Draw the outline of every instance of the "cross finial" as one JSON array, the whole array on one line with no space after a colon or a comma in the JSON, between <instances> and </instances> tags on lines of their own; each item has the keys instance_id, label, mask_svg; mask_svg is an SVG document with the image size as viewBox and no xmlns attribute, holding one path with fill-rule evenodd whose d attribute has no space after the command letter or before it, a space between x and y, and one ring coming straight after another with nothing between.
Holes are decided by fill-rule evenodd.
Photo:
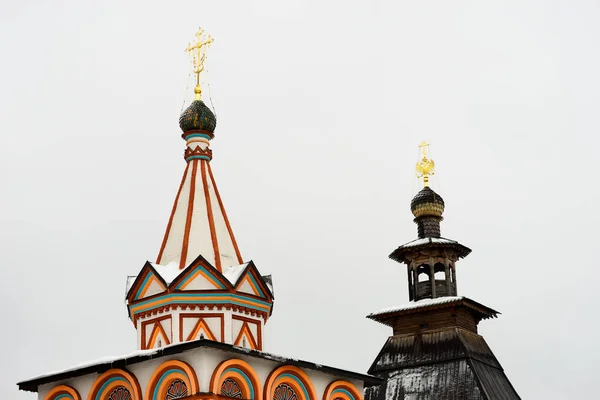
<instances>
[{"instance_id":1,"label":"cross finial","mask_svg":"<svg viewBox=\"0 0 600 400\"><path fill-rule=\"evenodd\" d=\"M421 159L416 165L417 178L423 178L423 182L425 187L429 187L429 177L434 174L434 170L435 166L434 161L427 157L429 148L430 145L424 140L419 146L421 155Z\"/></svg>"},{"instance_id":2,"label":"cross finial","mask_svg":"<svg viewBox=\"0 0 600 400\"><path fill-rule=\"evenodd\" d=\"M208 48L214 40L214 39L201 28L200 27L195 35L197 40L188 44L188 47L184 50L191 56L193 65L193 70L196 76L196 85L194 91L196 100L200 100L202 91L201 87L200 74L205 70L204 65L206 58L206 52Z\"/></svg>"}]
</instances>

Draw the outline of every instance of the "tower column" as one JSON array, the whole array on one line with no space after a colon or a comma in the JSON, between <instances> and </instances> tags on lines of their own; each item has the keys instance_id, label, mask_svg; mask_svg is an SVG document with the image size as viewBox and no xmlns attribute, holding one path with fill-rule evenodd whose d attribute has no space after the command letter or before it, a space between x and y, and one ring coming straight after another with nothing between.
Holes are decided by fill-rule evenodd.
<instances>
[{"instance_id":1,"label":"tower column","mask_svg":"<svg viewBox=\"0 0 600 400\"><path fill-rule=\"evenodd\" d=\"M445 260L444 265L445 270L445 274L446 286L448 295L452 295L453 294L451 278L450 273L449 261L447 260Z\"/></svg>"},{"instance_id":2,"label":"tower column","mask_svg":"<svg viewBox=\"0 0 600 400\"><path fill-rule=\"evenodd\" d=\"M429 270L431 286L431 296L432 298L436 298L436 291L435 276L434 259L433 257L429 257Z\"/></svg>"}]
</instances>

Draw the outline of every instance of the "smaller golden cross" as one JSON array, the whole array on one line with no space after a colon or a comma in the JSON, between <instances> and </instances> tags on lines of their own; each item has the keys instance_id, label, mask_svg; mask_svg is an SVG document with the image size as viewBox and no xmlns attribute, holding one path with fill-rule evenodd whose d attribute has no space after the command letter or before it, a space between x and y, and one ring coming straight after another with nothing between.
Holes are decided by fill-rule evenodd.
<instances>
[{"instance_id":1,"label":"smaller golden cross","mask_svg":"<svg viewBox=\"0 0 600 400\"><path fill-rule=\"evenodd\" d=\"M200 100L202 91L201 86L200 75L205 69L204 65L206 58L206 52L208 48L214 40L214 39L201 28L200 27L195 35L197 39L193 42L188 44L188 47L184 50L192 57L193 69L196 76L196 85L194 91L196 100Z\"/></svg>"},{"instance_id":2,"label":"smaller golden cross","mask_svg":"<svg viewBox=\"0 0 600 400\"><path fill-rule=\"evenodd\" d=\"M419 146L422 158L416 165L417 178L423 178L423 182L425 187L429 187L429 177L435 173L434 169L435 165L434 161L428 158L427 155L429 149L429 145L427 142L423 141Z\"/></svg>"}]
</instances>

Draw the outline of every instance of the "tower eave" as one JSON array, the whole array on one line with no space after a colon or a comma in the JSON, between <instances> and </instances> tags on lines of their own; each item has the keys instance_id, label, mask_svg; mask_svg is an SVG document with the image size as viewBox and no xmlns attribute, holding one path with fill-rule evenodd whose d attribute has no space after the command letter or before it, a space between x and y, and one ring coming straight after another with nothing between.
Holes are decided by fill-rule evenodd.
<instances>
[{"instance_id":1,"label":"tower eave","mask_svg":"<svg viewBox=\"0 0 600 400\"><path fill-rule=\"evenodd\" d=\"M465 308L479 320L495 318L501 313L466 297L458 296L452 297L444 297L422 300L380 310L367 315L367 318L388 326L393 326L395 321L404 317L422 314L428 314L435 310L440 310L456 308Z\"/></svg>"},{"instance_id":2,"label":"tower eave","mask_svg":"<svg viewBox=\"0 0 600 400\"><path fill-rule=\"evenodd\" d=\"M409 253L417 252L422 249L437 248L445 248L454 249L458 258L463 258L470 254L472 250L456 241L444 238L427 237L425 238L420 238L404 244L395 249L389 256L389 258L400 263L406 263L410 261L406 257Z\"/></svg>"}]
</instances>

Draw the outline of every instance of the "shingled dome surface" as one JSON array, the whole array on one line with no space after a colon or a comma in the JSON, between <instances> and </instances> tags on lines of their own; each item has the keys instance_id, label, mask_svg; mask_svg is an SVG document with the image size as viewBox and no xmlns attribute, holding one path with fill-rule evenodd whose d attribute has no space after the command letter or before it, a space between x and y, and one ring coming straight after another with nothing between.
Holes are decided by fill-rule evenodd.
<instances>
[{"instance_id":1,"label":"shingled dome surface","mask_svg":"<svg viewBox=\"0 0 600 400\"><path fill-rule=\"evenodd\" d=\"M441 216L444 210L445 205L442 197L430 188L426 186L420 191L417 194L411 201L411 210L414 216L417 217L425 215L430 215Z\"/></svg>"},{"instance_id":2,"label":"shingled dome surface","mask_svg":"<svg viewBox=\"0 0 600 400\"><path fill-rule=\"evenodd\" d=\"M216 127L216 118L214 114L205 104L202 100L196 100L181 114L179 121L180 127L184 133L191 130L201 130L213 133Z\"/></svg>"}]
</instances>

